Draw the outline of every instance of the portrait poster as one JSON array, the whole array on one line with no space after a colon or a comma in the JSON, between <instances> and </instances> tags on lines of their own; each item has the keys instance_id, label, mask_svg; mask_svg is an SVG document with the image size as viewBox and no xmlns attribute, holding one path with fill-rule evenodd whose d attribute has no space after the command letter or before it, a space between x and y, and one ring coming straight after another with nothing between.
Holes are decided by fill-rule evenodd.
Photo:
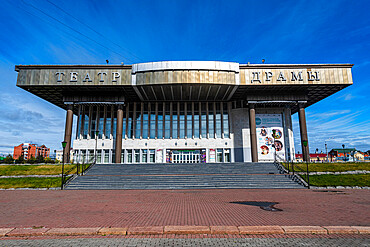
<instances>
[{"instance_id":1,"label":"portrait poster","mask_svg":"<svg viewBox=\"0 0 370 247\"><path fill-rule=\"evenodd\" d=\"M275 151L276 151L278 161L279 160L285 160L285 149L282 114L256 114L256 132L257 136L258 158L259 161L274 161Z\"/></svg>"}]
</instances>

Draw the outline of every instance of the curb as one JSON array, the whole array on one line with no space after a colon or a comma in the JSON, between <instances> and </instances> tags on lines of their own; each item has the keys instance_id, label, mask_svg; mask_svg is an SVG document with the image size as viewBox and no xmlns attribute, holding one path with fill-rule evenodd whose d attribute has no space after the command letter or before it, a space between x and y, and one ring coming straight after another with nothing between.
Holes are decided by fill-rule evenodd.
<instances>
[{"instance_id":1,"label":"curb","mask_svg":"<svg viewBox=\"0 0 370 247\"><path fill-rule=\"evenodd\" d=\"M71 236L94 235L155 235L172 234L177 235L212 234L253 235L286 234L370 234L370 226L281 226L273 225L271 226L153 226L112 228L108 227L82 228L28 228L0 228L0 237L18 237L41 236Z\"/></svg>"}]
</instances>

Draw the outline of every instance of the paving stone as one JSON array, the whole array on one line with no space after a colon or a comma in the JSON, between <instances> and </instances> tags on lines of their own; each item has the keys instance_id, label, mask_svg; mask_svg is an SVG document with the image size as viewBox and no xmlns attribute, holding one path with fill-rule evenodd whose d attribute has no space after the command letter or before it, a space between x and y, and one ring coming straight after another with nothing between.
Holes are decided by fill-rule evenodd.
<instances>
[{"instance_id":1,"label":"paving stone","mask_svg":"<svg viewBox=\"0 0 370 247\"><path fill-rule=\"evenodd\" d=\"M45 233L45 235L96 235L100 229L100 227L96 227L98 228L52 228Z\"/></svg>"},{"instance_id":2,"label":"paving stone","mask_svg":"<svg viewBox=\"0 0 370 247\"><path fill-rule=\"evenodd\" d=\"M9 236L39 236L44 234L50 229L48 228L16 228L10 232L5 235Z\"/></svg>"},{"instance_id":3,"label":"paving stone","mask_svg":"<svg viewBox=\"0 0 370 247\"><path fill-rule=\"evenodd\" d=\"M239 230L237 226L211 226L211 233L214 234L239 234Z\"/></svg>"},{"instance_id":4,"label":"paving stone","mask_svg":"<svg viewBox=\"0 0 370 247\"><path fill-rule=\"evenodd\" d=\"M283 230L288 234L326 234L328 233L327 230L322 227L318 226L282 226Z\"/></svg>"},{"instance_id":5,"label":"paving stone","mask_svg":"<svg viewBox=\"0 0 370 247\"><path fill-rule=\"evenodd\" d=\"M279 226L240 226L238 227L240 234L283 234L284 232L284 230Z\"/></svg>"},{"instance_id":6,"label":"paving stone","mask_svg":"<svg viewBox=\"0 0 370 247\"><path fill-rule=\"evenodd\" d=\"M164 229L164 233L167 234L210 234L211 232L210 227L206 226L165 226Z\"/></svg>"},{"instance_id":7,"label":"paving stone","mask_svg":"<svg viewBox=\"0 0 370 247\"><path fill-rule=\"evenodd\" d=\"M8 233L15 229L16 228L0 228L0 237L2 237L6 235Z\"/></svg>"},{"instance_id":8,"label":"paving stone","mask_svg":"<svg viewBox=\"0 0 370 247\"><path fill-rule=\"evenodd\" d=\"M131 238L127 239L117 238L106 238L102 239L92 238L66 239L54 239L32 240L6 240L0 241L0 246L14 247L23 246L47 247L54 246L67 246L78 247L85 246L90 247L101 246L119 246L142 247L154 246L158 247L179 246L195 247L216 246L224 247L241 246L261 247L270 246L290 246L288 247L303 246L317 247L328 246L342 247L353 246L369 246L369 239L349 238L251 238L204 238L190 239L182 238L178 239L172 238Z\"/></svg>"},{"instance_id":9,"label":"paving stone","mask_svg":"<svg viewBox=\"0 0 370 247\"><path fill-rule=\"evenodd\" d=\"M326 229L327 229L329 234L348 234L359 233L359 232L356 228L349 226L322 226Z\"/></svg>"},{"instance_id":10,"label":"paving stone","mask_svg":"<svg viewBox=\"0 0 370 247\"><path fill-rule=\"evenodd\" d=\"M98 233L101 235L126 235L127 233L127 228L101 228Z\"/></svg>"},{"instance_id":11,"label":"paving stone","mask_svg":"<svg viewBox=\"0 0 370 247\"><path fill-rule=\"evenodd\" d=\"M127 234L130 235L142 235L159 234L163 234L163 227L161 226L145 226L141 227L129 227L127 231Z\"/></svg>"}]
</instances>

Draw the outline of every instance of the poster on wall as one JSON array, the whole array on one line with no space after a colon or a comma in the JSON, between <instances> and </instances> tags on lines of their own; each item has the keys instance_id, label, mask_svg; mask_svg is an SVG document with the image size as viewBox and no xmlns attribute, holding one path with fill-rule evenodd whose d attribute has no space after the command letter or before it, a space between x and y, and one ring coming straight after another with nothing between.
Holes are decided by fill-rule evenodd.
<instances>
[{"instance_id":1,"label":"poster on wall","mask_svg":"<svg viewBox=\"0 0 370 247\"><path fill-rule=\"evenodd\" d=\"M163 150L161 149L157 149L156 152L156 163L163 163Z\"/></svg>"},{"instance_id":2,"label":"poster on wall","mask_svg":"<svg viewBox=\"0 0 370 247\"><path fill-rule=\"evenodd\" d=\"M274 161L275 151L278 160L285 160L285 149L284 144L285 146L283 131L283 123L281 114L256 114L256 132L257 136L258 156L258 161Z\"/></svg>"},{"instance_id":3,"label":"poster on wall","mask_svg":"<svg viewBox=\"0 0 370 247\"><path fill-rule=\"evenodd\" d=\"M211 163L215 163L216 161L215 157L216 155L215 149L209 149L209 162Z\"/></svg>"}]
</instances>

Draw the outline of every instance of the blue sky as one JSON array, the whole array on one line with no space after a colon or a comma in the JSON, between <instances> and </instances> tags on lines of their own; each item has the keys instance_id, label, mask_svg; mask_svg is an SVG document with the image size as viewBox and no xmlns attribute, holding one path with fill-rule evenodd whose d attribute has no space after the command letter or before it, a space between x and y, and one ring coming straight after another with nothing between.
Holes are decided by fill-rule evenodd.
<instances>
[{"instance_id":1,"label":"blue sky","mask_svg":"<svg viewBox=\"0 0 370 247\"><path fill-rule=\"evenodd\" d=\"M266 63L355 63L352 69L354 84L306 109L310 146L312 152L317 148L324 151L324 144L326 139L329 149L344 145L366 151L370 149L369 71L370 67L370 1L245 1L189 1L172 0L150 1L105 1L3 0L0 6L0 79L0 153L12 153L14 146L26 141L46 145L52 149L60 149L64 133L65 111L15 86L17 74L14 70L15 64L104 64L107 58L113 64L128 64L153 61L172 60L207 60L260 63L262 59L266 59ZM296 150L300 150L298 118L296 113L293 117Z\"/></svg>"}]
</instances>

